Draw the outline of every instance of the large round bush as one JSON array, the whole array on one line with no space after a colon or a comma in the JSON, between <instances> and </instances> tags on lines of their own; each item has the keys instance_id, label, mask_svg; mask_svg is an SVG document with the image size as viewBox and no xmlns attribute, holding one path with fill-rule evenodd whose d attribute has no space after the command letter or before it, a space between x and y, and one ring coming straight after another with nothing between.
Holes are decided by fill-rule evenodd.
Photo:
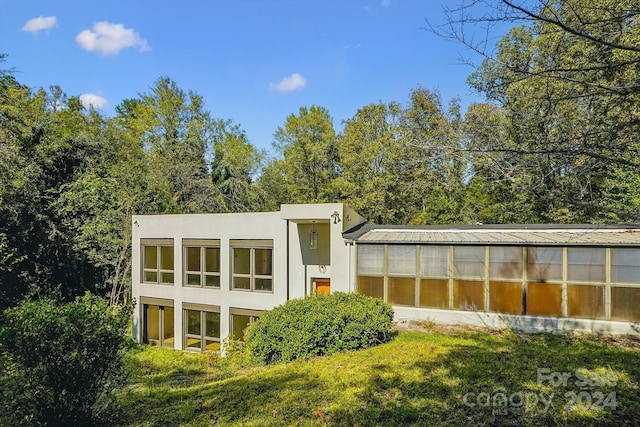
<instances>
[{"instance_id":1,"label":"large round bush","mask_svg":"<svg viewBox=\"0 0 640 427\"><path fill-rule=\"evenodd\" d=\"M263 363L269 364L316 356L333 354L337 352L367 348L389 341L392 337L391 328L393 313L391 306L381 300L353 293L334 293L328 296L319 295L290 301L267 312L248 330L246 343L253 357Z\"/></svg>"}]
</instances>

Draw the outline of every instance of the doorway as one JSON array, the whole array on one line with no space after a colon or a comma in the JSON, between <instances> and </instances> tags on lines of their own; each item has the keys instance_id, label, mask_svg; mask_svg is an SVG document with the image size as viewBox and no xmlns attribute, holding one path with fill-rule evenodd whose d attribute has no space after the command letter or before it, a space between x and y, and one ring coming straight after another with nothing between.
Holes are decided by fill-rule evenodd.
<instances>
[{"instance_id":1,"label":"doorway","mask_svg":"<svg viewBox=\"0 0 640 427\"><path fill-rule=\"evenodd\" d=\"M326 279L324 278L322 279L312 279L312 284L314 293L317 295L329 295L331 292L330 279Z\"/></svg>"}]
</instances>

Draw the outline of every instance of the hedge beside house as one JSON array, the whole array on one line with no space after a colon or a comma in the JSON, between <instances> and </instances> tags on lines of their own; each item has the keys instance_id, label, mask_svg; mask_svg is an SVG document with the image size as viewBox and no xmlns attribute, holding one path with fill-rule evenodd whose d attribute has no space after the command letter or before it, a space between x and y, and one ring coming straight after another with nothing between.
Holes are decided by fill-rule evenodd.
<instances>
[{"instance_id":1,"label":"hedge beside house","mask_svg":"<svg viewBox=\"0 0 640 427\"><path fill-rule=\"evenodd\" d=\"M292 300L263 314L249 330L246 337L246 343L253 357L261 363L268 364L291 361L316 356L329 355L339 352L363 349L389 341L393 336L391 329L393 314L392 307L381 300L354 293L334 293L327 296L321 295Z\"/></svg>"}]
</instances>

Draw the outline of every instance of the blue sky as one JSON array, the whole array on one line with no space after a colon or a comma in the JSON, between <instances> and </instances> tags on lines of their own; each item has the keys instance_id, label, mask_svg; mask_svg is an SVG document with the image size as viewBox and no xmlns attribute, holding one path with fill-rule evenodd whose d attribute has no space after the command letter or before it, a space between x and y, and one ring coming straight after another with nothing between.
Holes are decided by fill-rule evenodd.
<instances>
[{"instance_id":1,"label":"blue sky","mask_svg":"<svg viewBox=\"0 0 640 427\"><path fill-rule=\"evenodd\" d=\"M270 149L276 129L284 124L287 116L298 111L301 106L319 105L328 109L334 120L337 132L342 129L342 121L353 116L360 107L376 102L407 101L410 90L419 86L439 91L445 103L455 97L461 98L463 106L482 99L465 84L471 68L458 62L459 53L465 53L461 46L441 39L424 30L425 20L444 22L443 3L453 7L456 2L415 0L235 1L195 0L170 1L122 0L94 1L0 0L0 52L9 55L3 68L13 67L20 82L34 88L58 85L70 96L81 96L84 103L94 105L111 117L120 101L147 91L159 77L171 77L183 90L193 90L204 97L207 109L217 118L230 119L245 130L250 141L257 147Z\"/></svg>"}]
</instances>

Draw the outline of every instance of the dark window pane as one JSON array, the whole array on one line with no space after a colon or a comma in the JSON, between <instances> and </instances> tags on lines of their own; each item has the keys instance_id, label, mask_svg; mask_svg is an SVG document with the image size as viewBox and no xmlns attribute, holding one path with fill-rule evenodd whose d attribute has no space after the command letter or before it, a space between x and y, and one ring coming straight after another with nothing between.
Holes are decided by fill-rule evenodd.
<instances>
[{"instance_id":1,"label":"dark window pane","mask_svg":"<svg viewBox=\"0 0 640 427\"><path fill-rule=\"evenodd\" d=\"M498 279L522 279L523 273L523 249L520 247L490 247L490 277Z\"/></svg>"},{"instance_id":2,"label":"dark window pane","mask_svg":"<svg viewBox=\"0 0 640 427\"><path fill-rule=\"evenodd\" d=\"M164 320L163 343L163 347L174 348L174 311L173 307L164 307Z\"/></svg>"},{"instance_id":3,"label":"dark window pane","mask_svg":"<svg viewBox=\"0 0 640 427\"><path fill-rule=\"evenodd\" d=\"M186 247L186 269L189 271L200 271L200 262L201 248L197 247Z\"/></svg>"},{"instance_id":4,"label":"dark window pane","mask_svg":"<svg viewBox=\"0 0 640 427\"><path fill-rule=\"evenodd\" d=\"M446 279L422 279L420 282L420 302L419 300L420 307L447 309L449 308L449 292L448 285L449 281Z\"/></svg>"},{"instance_id":5,"label":"dark window pane","mask_svg":"<svg viewBox=\"0 0 640 427\"><path fill-rule=\"evenodd\" d=\"M604 282L605 278L605 248L568 248L568 281L577 282Z\"/></svg>"},{"instance_id":6,"label":"dark window pane","mask_svg":"<svg viewBox=\"0 0 640 427\"><path fill-rule=\"evenodd\" d=\"M210 287L219 288L220 286L220 276L206 275L205 277L206 283L205 281L205 286Z\"/></svg>"},{"instance_id":7,"label":"dark window pane","mask_svg":"<svg viewBox=\"0 0 640 427\"><path fill-rule=\"evenodd\" d=\"M210 351L219 351L220 349L220 342L218 341L209 340L205 340L205 350Z\"/></svg>"},{"instance_id":8,"label":"dark window pane","mask_svg":"<svg viewBox=\"0 0 640 427\"><path fill-rule=\"evenodd\" d=\"M156 271L145 271L144 273L143 282L148 283L158 283L158 275Z\"/></svg>"},{"instance_id":9,"label":"dark window pane","mask_svg":"<svg viewBox=\"0 0 640 427\"><path fill-rule=\"evenodd\" d=\"M568 317L578 318L599 319L604 319L604 286L578 285L568 285Z\"/></svg>"},{"instance_id":10,"label":"dark window pane","mask_svg":"<svg viewBox=\"0 0 640 427\"><path fill-rule=\"evenodd\" d=\"M521 283L511 282L503 282L491 281L489 285L489 311L501 313L518 314L522 314L522 294Z\"/></svg>"},{"instance_id":11,"label":"dark window pane","mask_svg":"<svg viewBox=\"0 0 640 427\"><path fill-rule=\"evenodd\" d=\"M471 278L483 278L485 275L485 248L480 246L458 246L454 248L454 276L460 278L466 277Z\"/></svg>"},{"instance_id":12,"label":"dark window pane","mask_svg":"<svg viewBox=\"0 0 640 427\"><path fill-rule=\"evenodd\" d=\"M206 262L206 266L205 271L208 272L220 272L220 248L206 248L205 251Z\"/></svg>"},{"instance_id":13,"label":"dark window pane","mask_svg":"<svg viewBox=\"0 0 640 427\"><path fill-rule=\"evenodd\" d=\"M545 248L528 248L528 269L527 274L529 280L543 283L549 281L562 281L562 260L563 256L562 249L553 247Z\"/></svg>"},{"instance_id":14,"label":"dark window pane","mask_svg":"<svg viewBox=\"0 0 640 427\"><path fill-rule=\"evenodd\" d=\"M174 270L174 251L173 246L161 246L161 256L160 260L161 266L159 267L163 270Z\"/></svg>"},{"instance_id":15,"label":"dark window pane","mask_svg":"<svg viewBox=\"0 0 640 427\"><path fill-rule=\"evenodd\" d=\"M473 311L484 311L484 282L476 281L454 280L453 287L453 294L454 299L453 303L454 309Z\"/></svg>"},{"instance_id":16,"label":"dark window pane","mask_svg":"<svg viewBox=\"0 0 640 427\"><path fill-rule=\"evenodd\" d=\"M255 274L260 275L272 275L272 249L254 249L255 257Z\"/></svg>"},{"instance_id":17,"label":"dark window pane","mask_svg":"<svg viewBox=\"0 0 640 427\"><path fill-rule=\"evenodd\" d=\"M233 248L234 263L233 272L240 274L250 274L250 254L251 250L248 248Z\"/></svg>"},{"instance_id":18,"label":"dark window pane","mask_svg":"<svg viewBox=\"0 0 640 427\"><path fill-rule=\"evenodd\" d=\"M231 317L232 319L232 335L234 339L241 340L244 338L244 332L250 323L251 317L249 316L233 314Z\"/></svg>"},{"instance_id":19,"label":"dark window pane","mask_svg":"<svg viewBox=\"0 0 640 427\"><path fill-rule=\"evenodd\" d=\"M380 277L358 276L357 281L357 289L358 293L365 295L382 299L384 296L384 278Z\"/></svg>"},{"instance_id":20,"label":"dark window pane","mask_svg":"<svg viewBox=\"0 0 640 427\"><path fill-rule=\"evenodd\" d=\"M255 289L253 290L264 291L272 291L272 280L270 279L260 278L256 278L255 281Z\"/></svg>"},{"instance_id":21,"label":"dark window pane","mask_svg":"<svg viewBox=\"0 0 640 427\"><path fill-rule=\"evenodd\" d=\"M220 338L220 313L212 312L205 312L205 336L209 337Z\"/></svg>"},{"instance_id":22,"label":"dark window pane","mask_svg":"<svg viewBox=\"0 0 640 427\"><path fill-rule=\"evenodd\" d=\"M186 329L188 335L201 335L200 311L194 310L186 310L186 316L187 325Z\"/></svg>"},{"instance_id":23,"label":"dark window pane","mask_svg":"<svg viewBox=\"0 0 640 427\"><path fill-rule=\"evenodd\" d=\"M147 343L154 345L159 345L160 337L160 311L159 306L149 305L145 307L147 307L146 326L146 333Z\"/></svg>"},{"instance_id":24,"label":"dark window pane","mask_svg":"<svg viewBox=\"0 0 640 427\"><path fill-rule=\"evenodd\" d=\"M171 284L174 283L174 274L172 273L161 273L161 283Z\"/></svg>"},{"instance_id":25,"label":"dark window pane","mask_svg":"<svg viewBox=\"0 0 640 427\"><path fill-rule=\"evenodd\" d=\"M202 277L198 274L187 274L187 285L190 286L200 286L200 277Z\"/></svg>"},{"instance_id":26,"label":"dark window pane","mask_svg":"<svg viewBox=\"0 0 640 427\"><path fill-rule=\"evenodd\" d=\"M612 287L611 290L611 320L630 322L640 322L640 288Z\"/></svg>"},{"instance_id":27,"label":"dark window pane","mask_svg":"<svg viewBox=\"0 0 640 427\"><path fill-rule=\"evenodd\" d=\"M197 337L188 337L186 338L187 348L192 349L201 349L202 342L201 338Z\"/></svg>"},{"instance_id":28,"label":"dark window pane","mask_svg":"<svg viewBox=\"0 0 640 427\"><path fill-rule=\"evenodd\" d=\"M415 278L403 278L389 277L388 280L389 287L388 294L388 301L390 304L415 306Z\"/></svg>"},{"instance_id":29,"label":"dark window pane","mask_svg":"<svg viewBox=\"0 0 640 427\"><path fill-rule=\"evenodd\" d=\"M562 286L559 284L555 284L531 282L527 286L526 310L526 314L540 316L549 316L560 317L562 314L561 304L562 300Z\"/></svg>"},{"instance_id":30,"label":"dark window pane","mask_svg":"<svg viewBox=\"0 0 640 427\"><path fill-rule=\"evenodd\" d=\"M611 267L612 281L615 283L640 283L640 249L636 248L611 248Z\"/></svg>"},{"instance_id":31,"label":"dark window pane","mask_svg":"<svg viewBox=\"0 0 640 427\"><path fill-rule=\"evenodd\" d=\"M233 288L236 289L250 289L250 278L246 277L238 277L234 276L233 279Z\"/></svg>"},{"instance_id":32,"label":"dark window pane","mask_svg":"<svg viewBox=\"0 0 640 427\"><path fill-rule=\"evenodd\" d=\"M144 246L144 269L157 269L157 246Z\"/></svg>"}]
</instances>

